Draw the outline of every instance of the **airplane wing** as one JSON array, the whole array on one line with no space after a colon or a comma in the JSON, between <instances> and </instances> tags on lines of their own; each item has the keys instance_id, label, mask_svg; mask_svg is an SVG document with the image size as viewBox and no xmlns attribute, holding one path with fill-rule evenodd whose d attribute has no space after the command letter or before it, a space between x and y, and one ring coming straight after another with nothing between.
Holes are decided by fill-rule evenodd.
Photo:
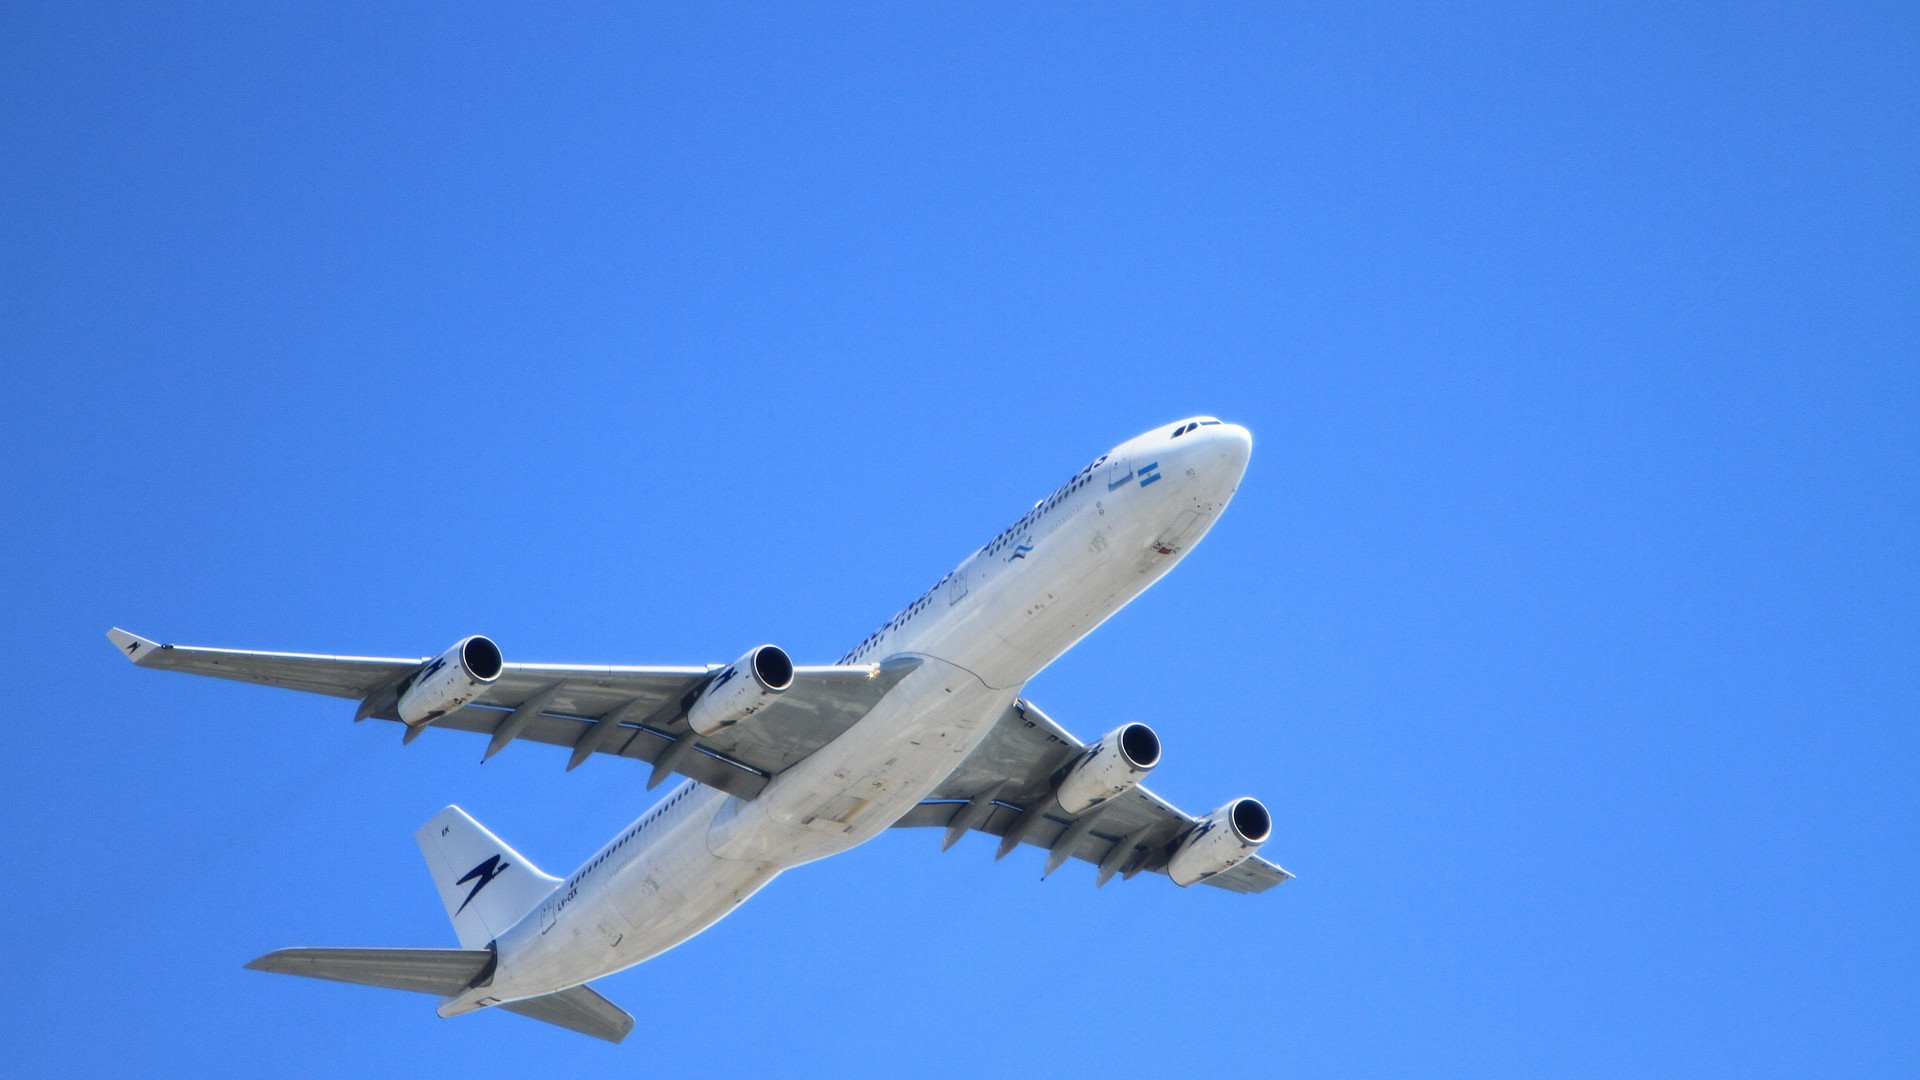
<instances>
[{"instance_id":1,"label":"airplane wing","mask_svg":"<svg viewBox=\"0 0 1920 1080\"><path fill-rule=\"evenodd\" d=\"M1097 865L1099 885L1118 873L1130 878L1141 871L1163 872L1175 846L1199 821L1140 785L1080 815L1068 815L1052 797L1055 774L1085 746L1028 701L1018 700L1001 716L984 741L932 795L896 822L895 827L946 827L948 847L971 829L1002 837L1002 856L1023 842L1049 850L1048 874L1071 857ZM1256 854L1226 871L1204 879L1204 883L1244 894L1264 891L1294 876Z\"/></svg>"},{"instance_id":2,"label":"airplane wing","mask_svg":"<svg viewBox=\"0 0 1920 1080\"><path fill-rule=\"evenodd\" d=\"M488 757L518 739L571 748L570 769L598 752L655 764L649 787L675 772L748 800L757 796L771 777L826 744L864 716L891 688L920 664L919 659L903 658L877 665L796 667L792 687L759 713L711 736L697 737L686 724L685 707L719 667L659 667L510 664L477 700L432 722L432 728L489 734ZM354 699L361 703L357 717L396 721L394 687L431 658L359 657L215 649L160 644L116 628L107 637L137 665Z\"/></svg>"}]
</instances>

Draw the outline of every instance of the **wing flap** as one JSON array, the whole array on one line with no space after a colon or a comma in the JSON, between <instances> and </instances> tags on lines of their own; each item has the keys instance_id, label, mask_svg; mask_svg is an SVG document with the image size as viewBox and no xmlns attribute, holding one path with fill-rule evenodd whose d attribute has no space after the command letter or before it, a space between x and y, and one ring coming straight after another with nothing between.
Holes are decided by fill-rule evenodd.
<instances>
[{"instance_id":1,"label":"wing flap","mask_svg":"<svg viewBox=\"0 0 1920 1080\"><path fill-rule=\"evenodd\" d=\"M731 756L718 749L697 743L693 752L681 758L673 771L747 800L756 797L770 779L770 773ZM675 736L661 727L641 724L618 724L609 732L603 733L595 752L651 763L673 745ZM542 713L533 718L515 739L573 749L597 727L597 719ZM511 714L507 709L467 706L436 721L432 728L491 735Z\"/></svg>"}]
</instances>

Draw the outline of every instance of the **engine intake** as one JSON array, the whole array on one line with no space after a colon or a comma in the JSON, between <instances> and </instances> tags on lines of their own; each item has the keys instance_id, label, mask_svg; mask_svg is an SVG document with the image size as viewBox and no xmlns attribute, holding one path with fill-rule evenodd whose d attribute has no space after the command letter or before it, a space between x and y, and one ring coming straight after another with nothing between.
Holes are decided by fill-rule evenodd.
<instances>
[{"instance_id":1,"label":"engine intake","mask_svg":"<svg viewBox=\"0 0 1920 1080\"><path fill-rule=\"evenodd\" d=\"M687 714L689 724L699 736L708 736L736 724L771 704L793 684L795 668L791 658L779 647L769 644L755 648L715 675L689 708Z\"/></svg>"},{"instance_id":2,"label":"engine intake","mask_svg":"<svg viewBox=\"0 0 1920 1080\"><path fill-rule=\"evenodd\" d=\"M1155 732L1144 723L1130 723L1111 732L1076 759L1058 786L1056 796L1061 807L1069 814L1080 814L1134 787L1158 764L1161 756L1161 743Z\"/></svg>"},{"instance_id":3,"label":"engine intake","mask_svg":"<svg viewBox=\"0 0 1920 1080\"><path fill-rule=\"evenodd\" d=\"M1187 886L1230 869L1254 854L1271 834L1271 817L1266 808L1256 799L1244 797L1232 801L1204 817L1180 844L1167 865L1168 874L1178 885Z\"/></svg>"},{"instance_id":4,"label":"engine intake","mask_svg":"<svg viewBox=\"0 0 1920 1080\"><path fill-rule=\"evenodd\" d=\"M424 725L475 700L500 676L504 667L502 655L497 645L486 636L474 635L462 640L426 664L405 683L397 701L397 713L410 727Z\"/></svg>"}]
</instances>

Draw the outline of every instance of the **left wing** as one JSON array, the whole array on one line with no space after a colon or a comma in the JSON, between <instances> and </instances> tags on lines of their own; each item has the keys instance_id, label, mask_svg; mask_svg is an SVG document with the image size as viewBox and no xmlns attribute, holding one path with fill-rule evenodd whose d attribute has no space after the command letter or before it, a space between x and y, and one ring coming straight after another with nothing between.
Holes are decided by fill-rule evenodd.
<instances>
[{"instance_id":1,"label":"left wing","mask_svg":"<svg viewBox=\"0 0 1920 1080\"><path fill-rule=\"evenodd\" d=\"M1000 856L1025 843L1048 849L1047 875L1072 857L1097 865L1101 886L1117 872L1129 878L1143 871L1164 872L1175 848L1201 822L1139 785L1079 815L1067 814L1052 797L1058 772L1085 749L1083 744L1028 701L1016 700L1000 718L978 748L930 796L894 824L898 827L927 826L947 828L947 847L971 829L1001 837ZM1294 876L1255 854L1231 868L1203 879L1205 883L1240 893L1262 892Z\"/></svg>"},{"instance_id":2,"label":"left wing","mask_svg":"<svg viewBox=\"0 0 1920 1080\"><path fill-rule=\"evenodd\" d=\"M750 800L758 795L770 778L832 740L865 715L890 689L920 664L917 658L902 658L877 665L797 667L791 688L752 717L709 736L699 737L686 725L685 708L721 666L651 667L506 663L500 676L474 701L431 722L431 727L490 734L488 757L517 739L572 748L569 769L598 752L654 763L649 788L674 772ZM360 700L358 719L398 720L393 689L430 660L228 650L160 644L116 628L107 635L136 665Z\"/></svg>"}]
</instances>

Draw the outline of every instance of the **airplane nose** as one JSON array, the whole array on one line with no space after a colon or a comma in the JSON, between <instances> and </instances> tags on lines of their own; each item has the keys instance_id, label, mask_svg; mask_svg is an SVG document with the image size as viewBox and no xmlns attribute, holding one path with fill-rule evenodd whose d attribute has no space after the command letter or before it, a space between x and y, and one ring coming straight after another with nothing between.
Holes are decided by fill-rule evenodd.
<instances>
[{"instance_id":1,"label":"airplane nose","mask_svg":"<svg viewBox=\"0 0 1920 1080\"><path fill-rule=\"evenodd\" d=\"M1250 459L1252 439L1247 429L1238 425L1212 421L1184 433L1158 455L1169 473L1194 478L1210 491L1229 493L1238 485Z\"/></svg>"},{"instance_id":2,"label":"airplane nose","mask_svg":"<svg viewBox=\"0 0 1920 1080\"><path fill-rule=\"evenodd\" d=\"M1218 424L1202 427L1193 434L1198 437L1193 448L1202 459L1202 471L1212 480L1237 486L1250 460L1252 440L1250 432L1242 426L1233 424Z\"/></svg>"},{"instance_id":3,"label":"airplane nose","mask_svg":"<svg viewBox=\"0 0 1920 1080\"><path fill-rule=\"evenodd\" d=\"M1236 479L1244 472L1250 460L1252 440L1250 431L1244 427L1236 424L1222 424L1216 429L1218 433L1213 436L1221 445L1221 454L1231 465Z\"/></svg>"}]
</instances>

